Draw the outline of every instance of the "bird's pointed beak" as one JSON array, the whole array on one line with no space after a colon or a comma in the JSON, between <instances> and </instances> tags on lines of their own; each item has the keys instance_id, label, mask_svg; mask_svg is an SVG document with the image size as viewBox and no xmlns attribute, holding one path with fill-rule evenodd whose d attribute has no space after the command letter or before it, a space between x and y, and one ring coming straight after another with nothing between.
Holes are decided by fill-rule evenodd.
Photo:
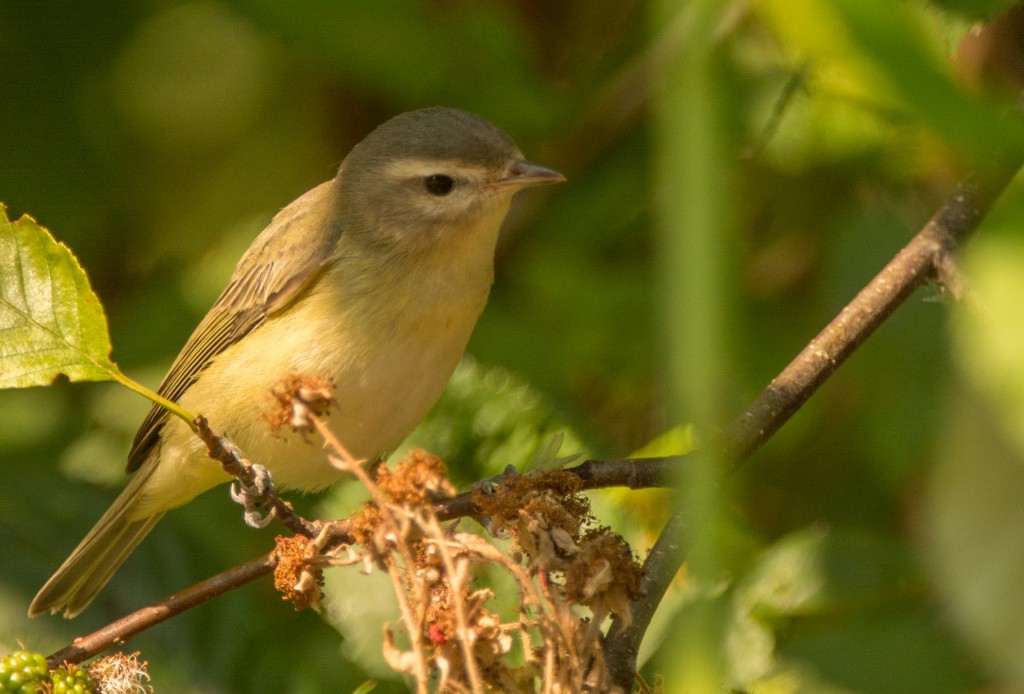
<instances>
[{"instance_id":1,"label":"bird's pointed beak","mask_svg":"<svg viewBox=\"0 0 1024 694\"><path fill-rule=\"evenodd\" d=\"M526 161L521 160L514 163L505 177L497 181L497 185L518 187L517 188L562 182L566 180L565 176L558 171Z\"/></svg>"}]
</instances>

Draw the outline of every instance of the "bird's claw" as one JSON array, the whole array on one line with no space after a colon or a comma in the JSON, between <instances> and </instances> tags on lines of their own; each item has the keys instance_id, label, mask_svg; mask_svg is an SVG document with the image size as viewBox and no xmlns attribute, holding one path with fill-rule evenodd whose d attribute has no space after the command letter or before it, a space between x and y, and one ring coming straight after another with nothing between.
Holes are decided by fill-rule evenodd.
<instances>
[{"instance_id":1,"label":"bird's claw","mask_svg":"<svg viewBox=\"0 0 1024 694\"><path fill-rule=\"evenodd\" d=\"M231 485L230 492L231 499L243 506L244 510L243 516L246 524L253 528L262 529L271 523L276 514L276 510L273 506L264 514L268 494L272 493L274 489L270 473L263 465L253 464L251 468L253 483L249 486L238 480Z\"/></svg>"}]
</instances>

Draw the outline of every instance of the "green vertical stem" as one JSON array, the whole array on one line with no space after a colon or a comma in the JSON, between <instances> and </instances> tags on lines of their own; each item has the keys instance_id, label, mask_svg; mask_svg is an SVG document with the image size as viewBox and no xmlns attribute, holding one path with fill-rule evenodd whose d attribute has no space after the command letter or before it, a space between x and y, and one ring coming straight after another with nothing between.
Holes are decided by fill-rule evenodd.
<instances>
[{"instance_id":1,"label":"green vertical stem","mask_svg":"<svg viewBox=\"0 0 1024 694\"><path fill-rule=\"evenodd\" d=\"M734 156L727 146L726 117L714 39L722 3L711 0L660 0L653 5L654 30L684 12L690 16L688 36L659 89L654 106L654 207L659 252L663 318L672 413L676 421L691 421L696 427L701 447L680 483L686 531L677 543L688 555L688 573L697 593L719 580L722 562L713 531L721 504L720 465L710 434L720 428L726 410L725 391L729 366L727 330L730 320L728 243L733 237L730 227L730 168ZM700 600L680 617L669 659L663 665L667 678L680 691L721 691L723 672L717 610L713 602Z\"/></svg>"}]
</instances>

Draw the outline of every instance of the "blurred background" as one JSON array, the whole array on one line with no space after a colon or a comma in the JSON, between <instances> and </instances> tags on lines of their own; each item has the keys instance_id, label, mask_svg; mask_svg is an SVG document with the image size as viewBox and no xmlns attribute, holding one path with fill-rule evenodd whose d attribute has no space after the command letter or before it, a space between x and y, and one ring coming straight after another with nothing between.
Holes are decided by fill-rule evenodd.
<instances>
[{"instance_id":1,"label":"blurred background","mask_svg":"<svg viewBox=\"0 0 1024 694\"><path fill-rule=\"evenodd\" d=\"M29 213L75 252L107 309L116 361L131 375L153 387L222 287L240 255L277 209L332 175L349 148L381 121L411 108L442 104L477 112L509 132L529 159L564 171L568 184L520 195L501 240L493 295L448 393L412 441L445 457L460 485L523 463L555 432L567 433L562 452L604 457L678 452L690 421L702 431L730 421L923 224L965 172L1024 142L1009 114L1024 62L1020 11L978 30L1012 2L894 2L890 0L722 1L539 0L433 1L114 0L107 3L5 0L0 5L0 194L12 219ZM645 642L645 674L665 673L675 691L832 692L1016 691L1024 688L1024 320L1024 188L1015 181L964 257L972 297L963 307L935 288L918 291L739 474L707 486L703 561L677 580ZM51 388L0 392L0 647L51 651L125 613L270 549L272 534L247 529L221 489L167 516L89 610L74 622L23 617L32 596L124 485L123 457L148 404L112 384L58 384ZM377 691L404 691L380 663L380 623L398 616L383 587L349 568L330 572L326 614L294 613L262 580L133 639L161 692L348 692L371 677L383 679ZM592 493L597 517L627 535L640 557L650 548L668 507L666 491ZM356 489L298 500L307 514L333 518L360 500ZM669 624L699 625L676 640Z\"/></svg>"}]
</instances>

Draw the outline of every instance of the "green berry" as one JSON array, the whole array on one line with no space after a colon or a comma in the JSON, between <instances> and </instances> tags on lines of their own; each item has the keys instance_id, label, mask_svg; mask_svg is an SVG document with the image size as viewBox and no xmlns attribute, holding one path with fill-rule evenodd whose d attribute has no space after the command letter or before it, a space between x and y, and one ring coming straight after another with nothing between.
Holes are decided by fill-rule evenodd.
<instances>
[{"instance_id":1,"label":"green berry","mask_svg":"<svg viewBox=\"0 0 1024 694\"><path fill-rule=\"evenodd\" d=\"M41 689L39 685L46 680L48 671L45 657L41 654L24 651L18 651L0 658L0 692L18 694L37 694Z\"/></svg>"},{"instance_id":2,"label":"green berry","mask_svg":"<svg viewBox=\"0 0 1024 694\"><path fill-rule=\"evenodd\" d=\"M52 694L92 694L96 692L92 683L87 674L84 670L76 669L73 671L63 668L59 668L50 674L51 678Z\"/></svg>"}]
</instances>

